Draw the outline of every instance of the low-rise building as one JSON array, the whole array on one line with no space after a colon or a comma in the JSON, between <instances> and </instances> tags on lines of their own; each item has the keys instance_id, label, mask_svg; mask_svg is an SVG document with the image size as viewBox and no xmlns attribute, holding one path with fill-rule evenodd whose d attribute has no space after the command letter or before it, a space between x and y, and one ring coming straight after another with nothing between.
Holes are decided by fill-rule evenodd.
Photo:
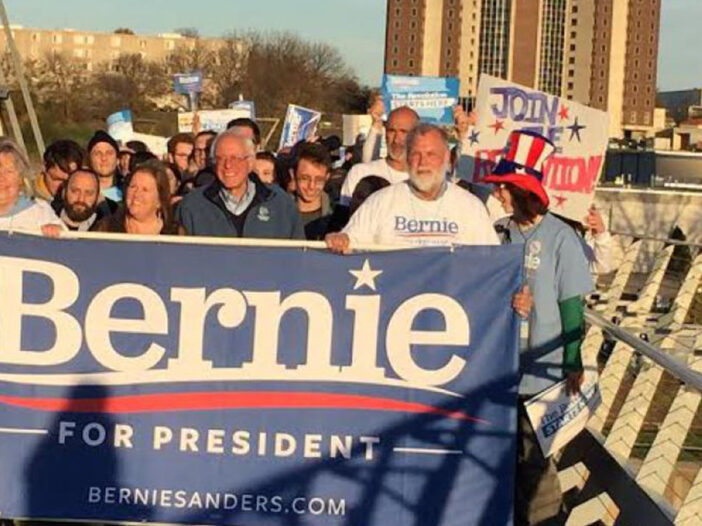
<instances>
[{"instance_id":1,"label":"low-rise building","mask_svg":"<svg viewBox=\"0 0 702 526\"><path fill-rule=\"evenodd\" d=\"M140 54L145 60L160 61L180 48L193 49L199 42L207 46L217 46L223 39L209 38L196 38L184 36L178 33L164 33L156 35L139 35L125 31L111 33L68 29L56 30L32 28L26 28L20 25L11 25L11 31L20 55L25 60L33 59L40 60L51 54L62 54L84 63L87 71L92 71L99 63L111 63L124 54ZM0 50L7 51L7 42L5 32L0 31Z\"/></svg>"}]
</instances>

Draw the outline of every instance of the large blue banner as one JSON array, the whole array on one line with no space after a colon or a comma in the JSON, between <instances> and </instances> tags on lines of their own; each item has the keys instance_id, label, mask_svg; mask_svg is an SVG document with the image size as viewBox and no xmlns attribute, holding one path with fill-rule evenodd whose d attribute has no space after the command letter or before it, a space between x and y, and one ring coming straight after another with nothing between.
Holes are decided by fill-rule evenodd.
<instances>
[{"instance_id":1,"label":"large blue banner","mask_svg":"<svg viewBox=\"0 0 702 526\"><path fill-rule=\"evenodd\" d=\"M254 526L309 525L397 526L511 524L516 421L517 322L509 303L521 280L521 251L517 246L432 249L339 256L316 250L219 246L185 243L48 239L2 234L0 240L0 508L4 517L49 518Z\"/></svg>"},{"instance_id":2,"label":"large blue banner","mask_svg":"<svg viewBox=\"0 0 702 526\"><path fill-rule=\"evenodd\" d=\"M409 106L417 112L423 122L439 125L452 125L454 120L453 113L453 108L459 101L459 79L454 77L405 76L395 75L383 75L382 92L386 108L388 112L398 107Z\"/></svg>"}]
</instances>

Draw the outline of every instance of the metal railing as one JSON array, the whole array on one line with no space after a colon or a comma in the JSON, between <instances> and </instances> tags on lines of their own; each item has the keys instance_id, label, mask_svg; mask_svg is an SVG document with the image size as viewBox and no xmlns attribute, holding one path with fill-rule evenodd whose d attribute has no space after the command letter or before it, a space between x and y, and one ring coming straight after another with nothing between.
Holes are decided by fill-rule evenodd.
<instances>
[{"instance_id":1,"label":"metal railing","mask_svg":"<svg viewBox=\"0 0 702 526\"><path fill-rule=\"evenodd\" d=\"M562 451L559 461L561 481L571 510L567 523L573 525L590 524L695 525L702 524L702 389L702 303L702 246L677 240L643 239L627 235L615 275L601 281L600 296L592 300L586 315L589 328L583 342L583 362L597 365L600 375L601 404L594 412L584 433Z\"/></svg>"},{"instance_id":2,"label":"metal railing","mask_svg":"<svg viewBox=\"0 0 702 526\"><path fill-rule=\"evenodd\" d=\"M693 370L680 361L632 333L609 321L599 314L589 308L585 314L586 321L592 325L598 327L617 340L622 342L630 346L637 352L648 358L684 383L702 392L702 374Z\"/></svg>"}]
</instances>

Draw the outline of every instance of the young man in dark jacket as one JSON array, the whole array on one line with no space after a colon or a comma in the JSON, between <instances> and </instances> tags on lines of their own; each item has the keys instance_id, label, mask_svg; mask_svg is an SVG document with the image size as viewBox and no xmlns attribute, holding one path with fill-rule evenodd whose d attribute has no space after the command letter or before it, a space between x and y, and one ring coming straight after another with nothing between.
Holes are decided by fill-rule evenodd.
<instances>
[{"instance_id":1,"label":"young man in dark jacket","mask_svg":"<svg viewBox=\"0 0 702 526\"><path fill-rule=\"evenodd\" d=\"M225 131L216 138L212 148L214 169L217 179L209 185L191 192L179 203L177 218L189 235L202 236L288 239L305 239L303 223L292 198L277 187L264 185L253 172L255 161L255 150L252 142L231 131Z\"/></svg>"}]
</instances>

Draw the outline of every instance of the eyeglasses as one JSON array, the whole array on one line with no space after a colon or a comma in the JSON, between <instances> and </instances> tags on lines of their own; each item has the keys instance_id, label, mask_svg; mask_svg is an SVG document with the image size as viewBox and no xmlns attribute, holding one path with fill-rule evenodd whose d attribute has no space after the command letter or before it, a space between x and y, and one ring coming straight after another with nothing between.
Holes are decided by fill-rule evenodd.
<instances>
[{"instance_id":1,"label":"eyeglasses","mask_svg":"<svg viewBox=\"0 0 702 526\"><path fill-rule=\"evenodd\" d=\"M215 157L216 164L220 164L233 163L231 164L246 162L250 161L254 156L250 154L242 156L233 156L223 157L219 156Z\"/></svg>"},{"instance_id":2,"label":"eyeglasses","mask_svg":"<svg viewBox=\"0 0 702 526\"><path fill-rule=\"evenodd\" d=\"M322 178L316 178L305 176L297 176L298 183L307 185L312 184L317 187L322 187L326 185L327 179L326 177Z\"/></svg>"}]
</instances>

